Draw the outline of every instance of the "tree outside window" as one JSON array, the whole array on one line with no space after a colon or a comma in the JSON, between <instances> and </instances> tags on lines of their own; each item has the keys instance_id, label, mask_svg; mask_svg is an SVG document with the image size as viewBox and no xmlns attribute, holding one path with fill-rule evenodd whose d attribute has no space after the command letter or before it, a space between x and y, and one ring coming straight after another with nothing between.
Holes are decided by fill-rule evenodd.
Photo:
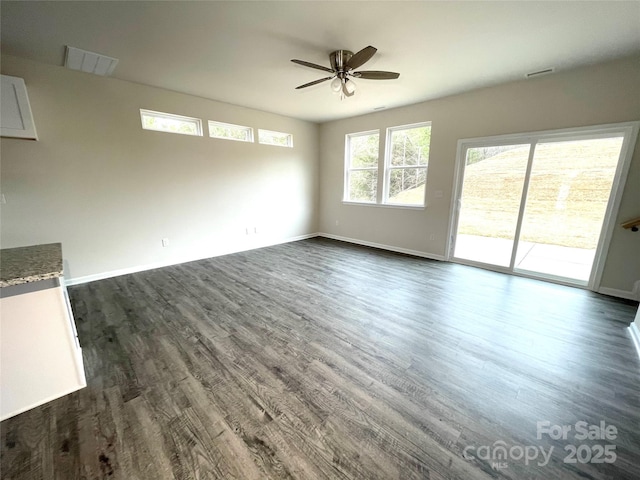
<instances>
[{"instance_id":1,"label":"tree outside window","mask_svg":"<svg viewBox=\"0 0 640 480\"><path fill-rule=\"evenodd\" d=\"M385 176L386 183L385 187L386 199L385 203L405 205L424 205L428 163L430 146L431 128L429 123L416 126L392 128L388 129L387 141L389 145Z\"/></svg>"},{"instance_id":2,"label":"tree outside window","mask_svg":"<svg viewBox=\"0 0 640 480\"><path fill-rule=\"evenodd\" d=\"M376 203L377 199L378 168L379 154L379 132L366 132L347 135L347 165L346 178L345 201L361 202L368 203Z\"/></svg>"}]
</instances>

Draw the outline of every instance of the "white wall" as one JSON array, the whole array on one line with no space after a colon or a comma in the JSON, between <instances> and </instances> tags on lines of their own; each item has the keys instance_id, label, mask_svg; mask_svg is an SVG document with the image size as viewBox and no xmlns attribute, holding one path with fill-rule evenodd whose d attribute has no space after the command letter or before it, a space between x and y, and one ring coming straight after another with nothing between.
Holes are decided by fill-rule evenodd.
<instances>
[{"instance_id":1,"label":"white wall","mask_svg":"<svg viewBox=\"0 0 640 480\"><path fill-rule=\"evenodd\" d=\"M635 344L640 356L640 307L639 305L636 313L634 323L630 326L631 330L631 333L634 338Z\"/></svg>"},{"instance_id":2,"label":"white wall","mask_svg":"<svg viewBox=\"0 0 640 480\"><path fill-rule=\"evenodd\" d=\"M1 190L8 202L1 206L1 248L62 241L67 277L76 278L150 265L174 263L272 243L317 231L318 167L318 128L316 124L110 78L104 78L3 55L1 73L25 78L39 138L39 142L2 138L0 145L2 160ZM141 130L139 108L154 110L292 133L294 137L294 149ZM245 227L258 227L259 234L246 236ZM170 238L170 247L162 248L161 239Z\"/></svg>"},{"instance_id":3,"label":"white wall","mask_svg":"<svg viewBox=\"0 0 640 480\"><path fill-rule=\"evenodd\" d=\"M445 256L445 242L448 234L457 143L458 139L640 120L640 57L635 57L604 64L479 90L405 107L323 124L321 130L320 231L326 233L423 253L437 258ZM383 135L387 127L412 123L432 120L432 138L427 186L428 207L424 210L413 210L343 204L344 142L347 133L378 129ZM632 293L635 281L640 280L640 235L616 226L604 268L602 287ZM640 148L637 144L616 224L640 215ZM441 198L434 196L437 190L444 192ZM428 239L435 234L435 240Z\"/></svg>"}]
</instances>

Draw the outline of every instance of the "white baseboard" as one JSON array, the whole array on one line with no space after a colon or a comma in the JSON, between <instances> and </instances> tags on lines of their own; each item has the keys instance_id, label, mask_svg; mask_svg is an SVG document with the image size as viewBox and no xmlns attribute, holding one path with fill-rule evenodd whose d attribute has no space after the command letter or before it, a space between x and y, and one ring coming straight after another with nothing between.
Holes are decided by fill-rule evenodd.
<instances>
[{"instance_id":1,"label":"white baseboard","mask_svg":"<svg viewBox=\"0 0 640 480\"><path fill-rule=\"evenodd\" d=\"M317 232L293 237L291 237L258 245L254 245L248 248L240 247L212 253L212 254L172 259L168 261L130 267L122 269L84 276L65 279L65 285L70 286L82 284L114 277L124 275L185 263L235 253L257 249L280 244L293 242L318 236Z\"/></svg>"},{"instance_id":2,"label":"white baseboard","mask_svg":"<svg viewBox=\"0 0 640 480\"><path fill-rule=\"evenodd\" d=\"M445 257L441 255L433 254L387 245L367 241L320 232L316 235L322 237L375 248L376 248L409 255L418 257L431 259L435 260L444 261Z\"/></svg>"},{"instance_id":3,"label":"white baseboard","mask_svg":"<svg viewBox=\"0 0 640 480\"><path fill-rule=\"evenodd\" d=\"M600 287L597 292L599 293L610 296L631 300L640 300L638 292L634 291L628 291L616 289L605 287Z\"/></svg>"},{"instance_id":4,"label":"white baseboard","mask_svg":"<svg viewBox=\"0 0 640 480\"><path fill-rule=\"evenodd\" d=\"M637 352L640 357L640 330L635 322L633 322L629 327L630 332Z\"/></svg>"}]
</instances>

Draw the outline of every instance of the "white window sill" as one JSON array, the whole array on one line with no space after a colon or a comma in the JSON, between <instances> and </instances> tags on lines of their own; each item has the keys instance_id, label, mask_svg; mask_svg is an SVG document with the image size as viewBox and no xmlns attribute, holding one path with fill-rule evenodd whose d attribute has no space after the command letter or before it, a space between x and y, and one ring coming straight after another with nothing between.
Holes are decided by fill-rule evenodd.
<instances>
[{"instance_id":1,"label":"white window sill","mask_svg":"<svg viewBox=\"0 0 640 480\"><path fill-rule=\"evenodd\" d=\"M427 205L413 205L391 204L381 204L364 202L342 201L342 205L359 206L373 207L384 208L401 209L414 210L425 210Z\"/></svg>"}]
</instances>

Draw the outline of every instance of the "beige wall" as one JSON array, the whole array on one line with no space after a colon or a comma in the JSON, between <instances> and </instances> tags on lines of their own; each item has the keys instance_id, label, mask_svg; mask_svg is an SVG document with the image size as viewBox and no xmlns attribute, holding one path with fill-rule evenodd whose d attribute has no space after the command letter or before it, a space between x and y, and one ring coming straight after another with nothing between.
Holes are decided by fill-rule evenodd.
<instances>
[{"instance_id":1,"label":"beige wall","mask_svg":"<svg viewBox=\"0 0 640 480\"><path fill-rule=\"evenodd\" d=\"M459 139L640 120L640 57L623 60L529 80L525 80L377 113L323 124L321 130L320 232L421 252L436 257L445 257L445 242L448 234L457 143ZM378 129L383 133L387 127L412 123L432 120L432 139L427 189L428 207L424 210L413 210L343 204L344 142L347 133ZM616 226L604 268L602 287L631 292L636 281L640 280L640 235ZM640 146L636 145L635 151L616 223L640 215ZM435 194L439 189L443 194L440 199Z\"/></svg>"},{"instance_id":2,"label":"beige wall","mask_svg":"<svg viewBox=\"0 0 640 480\"><path fill-rule=\"evenodd\" d=\"M68 276L75 278L149 265L173 263L271 243L317 231L318 143L319 128L316 124L128 82L91 75L3 55L1 73L25 78L40 141L1 139L2 185L7 204L1 206L1 248L62 241ZM294 149L147 131L141 129L139 108L148 109L292 133L294 137ZM245 227L258 227L259 234L246 236ZM170 247L162 248L161 238L170 238Z\"/></svg>"},{"instance_id":3,"label":"beige wall","mask_svg":"<svg viewBox=\"0 0 640 480\"><path fill-rule=\"evenodd\" d=\"M8 202L1 207L1 247L62 241L68 276L76 278L150 265L165 264L263 245L318 231L442 257L445 253L457 139L640 120L640 57L480 90L428 102L320 125L124 81L98 77L3 55L2 73L25 78L40 141L1 139L2 191ZM344 137L347 133L425 121L433 121L431 157L427 190L428 207L424 210L342 205ZM294 133L294 149L145 131L140 128L139 107ZM616 226L605 266L602 286L629 293L640 278L640 236ZM640 215L640 149L637 145L616 223ZM247 236L244 228L257 226L260 234ZM171 247L161 247L162 237L170 238Z\"/></svg>"}]
</instances>

